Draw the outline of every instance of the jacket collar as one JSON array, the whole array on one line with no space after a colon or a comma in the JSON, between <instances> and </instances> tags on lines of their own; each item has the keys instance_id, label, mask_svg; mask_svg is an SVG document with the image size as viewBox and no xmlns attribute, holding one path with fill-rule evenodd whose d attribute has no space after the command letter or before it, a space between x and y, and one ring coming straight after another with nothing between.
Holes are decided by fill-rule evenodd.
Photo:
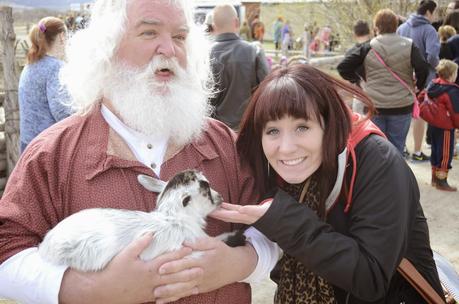
<instances>
[{"instance_id":1,"label":"jacket collar","mask_svg":"<svg viewBox=\"0 0 459 304\"><path fill-rule=\"evenodd\" d=\"M219 42L233 40L239 40L240 38L237 34L229 32L228 33L224 33L220 34L215 37L215 41Z\"/></svg>"}]
</instances>

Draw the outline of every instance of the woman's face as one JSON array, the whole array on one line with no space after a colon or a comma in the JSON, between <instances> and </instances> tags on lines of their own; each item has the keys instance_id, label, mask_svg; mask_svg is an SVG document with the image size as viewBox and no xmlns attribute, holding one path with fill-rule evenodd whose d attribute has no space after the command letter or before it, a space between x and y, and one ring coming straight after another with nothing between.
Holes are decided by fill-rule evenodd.
<instances>
[{"instance_id":1,"label":"woman's face","mask_svg":"<svg viewBox=\"0 0 459 304\"><path fill-rule=\"evenodd\" d=\"M322 160L322 154L323 130L319 122L314 119L308 120L295 118L285 115L282 119L268 122L263 130L262 141L262 145L265 156L272 167L285 181L291 184L297 184L303 182L315 172L320 167Z\"/></svg>"}]
</instances>

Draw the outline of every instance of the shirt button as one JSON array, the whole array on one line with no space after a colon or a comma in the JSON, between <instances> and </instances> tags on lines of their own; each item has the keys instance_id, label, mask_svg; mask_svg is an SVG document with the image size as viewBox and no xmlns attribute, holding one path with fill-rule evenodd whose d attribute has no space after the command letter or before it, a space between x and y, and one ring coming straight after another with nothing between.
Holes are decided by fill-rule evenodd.
<instances>
[{"instance_id":1,"label":"shirt button","mask_svg":"<svg viewBox=\"0 0 459 304\"><path fill-rule=\"evenodd\" d=\"M151 165L150 165L152 169L156 169L156 164L155 163L151 163Z\"/></svg>"},{"instance_id":2,"label":"shirt button","mask_svg":"<svg viewBox=\"0 0 459 304\"><path fill-rule=\"evenodd\" d=\"M152 144L147 144L147 148L150 149L152 149L153 145L152 147Z\"/></svg>"}]
</instances>

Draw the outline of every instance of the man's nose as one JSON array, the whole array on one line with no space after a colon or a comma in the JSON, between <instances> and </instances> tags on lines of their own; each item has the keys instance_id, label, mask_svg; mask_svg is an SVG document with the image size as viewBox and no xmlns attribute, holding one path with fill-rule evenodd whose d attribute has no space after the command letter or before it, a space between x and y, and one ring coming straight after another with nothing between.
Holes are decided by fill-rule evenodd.
<instances>
[{"instance_id":1,"label":"man's nose","mask_svg":"<svg viewBox=\"0 0 459 304\"><path fill-rule=\"evenodd\" d=\"M161 37L161 39L159 42L158 48L157 49L157 53L163 55L168 58L176 57L175 56L175 48L174 43L172 37L170 37L164 36L166 37Z\"/></svg>"}]
</instances>

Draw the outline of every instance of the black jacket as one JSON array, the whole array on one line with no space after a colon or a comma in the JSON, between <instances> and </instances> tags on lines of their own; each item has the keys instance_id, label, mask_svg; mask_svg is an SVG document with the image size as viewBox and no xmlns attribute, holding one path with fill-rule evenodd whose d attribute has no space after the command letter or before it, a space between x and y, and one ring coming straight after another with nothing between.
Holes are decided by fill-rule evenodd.
<instances>
[{"instance_id":1,"label":"black jacket","mask_svg":"<svg viewBox=\"0 0 459 304\"><path fill-rule=\"evenodd\" d=\"M362 80L366 79L364 64L365 58L371 49L370 42L365 42L365 43L357 45L350 49L346 54L343 60L338 64L337 69L341 77L344 79L357 84ZM416 76L416 86L420 91L425 87L428 71L426 71L425 67L427 63L417 47L412 43L411 59L411 63L414 68Z\"/></svg>"},{"instance_id":2,"label":"black jacket","mask_svg":"<svg viewBox=\"0 0 459 304\"><path fill-rule=\"evenodd\" d=\"M217 36L211 50L212 68L213 75L217 83L217 93L211 100L211 104L216 108L213 117L223 122L234 129L238 128L243 113L247 105L253 89L265 78L269 71L268 65L263 50L250 43L243 40L233 33L224 33Z\"/></svg>"},{"instance_id":3,"label":"black jacket","mask_svg":"<svg viewBox=\"0 0 459 304\"><path fill-rule=\"evenodd\" d=\"M326 222L322 221L304 204L300 204L282 190L278 191L271 206L265 215L253 225L282 248L288 254L303 263L307 268L326 279L335 287L335 295L339 303L425 303L417 293L396 271L402 257L407 257L441 295L441 287L430 247L427 223L419 199L420 194L415 177L398 151L387 141L376 135L371 135L356 146L357 172L351 208L348 213L344 213L345 202L341 197L328 214ZM347 167L346 178L350 179L352 165Z\"/></svg>"}]
</instances>

